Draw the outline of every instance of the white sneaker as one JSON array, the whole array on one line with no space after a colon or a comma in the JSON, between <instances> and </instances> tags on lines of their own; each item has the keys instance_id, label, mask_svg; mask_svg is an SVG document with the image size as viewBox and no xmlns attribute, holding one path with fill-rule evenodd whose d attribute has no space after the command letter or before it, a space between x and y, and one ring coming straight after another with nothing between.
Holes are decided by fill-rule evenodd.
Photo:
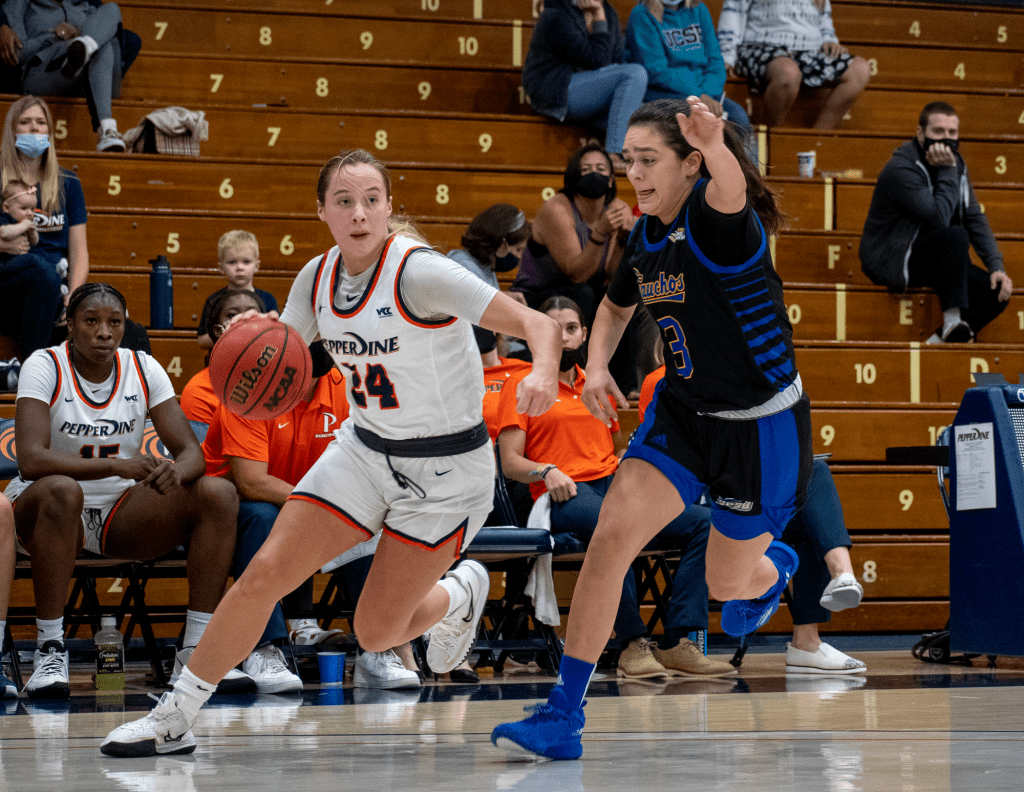
<instances>
[{"instance_id":1,"label":"white sneaker","mask_svg":"<svg viewBox=\"0 0 1024 792\"><path fill-rule=\"evenodd\" d=\"M356 660L353 676L354 687L359 688L390 689L416 688L420 686L419 676L406 668L393 650L377 653L363 652Z\"/></svg>"},{"instance_id":2,"label":"white sneaker","mask_svg":"<svg viewBox=\"0 0 1024 792\"><path fill-rule=\"evenodd\" d=\"M234 694L253 693L257 692L257 686L255 680L247 674L240 671L236 668L232 668L218 684L216 692L224 694ZM168 684L172 687L177 681L181 671L187 664L195 647L185 647L176 653L174 669Z\"/></svg>"},{"instance_id":3,"label":"white sneaker","mask_svg":"<svg viewBox=\"0 0 1024 792\"><path fill-rule=\"evenodd\" d=\"M34 651L34 671L25 686L25 691L30 698L66 698L70 697L69 672L69 655L60 641L48 641Z\"/></svg>"},{"instance_id":4,"label":"white sneaker","mask_svg":"<svg viewBox=\"0 0 1024 792\"><path fill-rule=\"evenodd\" d=\"M791 643L787 643L786 660L786 673L836 675L861 674L866 672L866 665L861 661L849 656L826 643L822 642L814 653L795 648Z\"/></svg>"},{"instance_id":5,"label":"white sneaker","mask_svg":"<svg viewBox=\"0 0 1024 792\"><path fill-rule=\"evenodd\" d=\"M242 664L242 671L254 680L260 693L283 693L299 691L303 690L303 681L288 668L283 654L279 648L269 643L253 650Z\"/></svg>"},{"instance_id":6,"label":"white sneaker","mask_svg":"<svg viewBox=\"0 0 1024 792\"><path fill-rule=\"evenodd\" d=\"M468 656L473 644L489 593L490 579L486 568L477 561L465 560L445 575L446 579L455 579L466 591L467 599L458 609L443 619L428 631L429 642L427 650L427 663L434 673L447 673L461 664Z\"/></svg>"},{"instance_id":7,"label":"white sneaker","mask_svg":"<svg viewBox=\"0 0 1024 792\"><path fill-rule=\"evenodd\" d=\"M100 748L102 754L114 757L145 757L160 754L191 754L197 746L191 729L193 725L177 707L174 690L163 694L152 711L145 717L122 725L109 733Z\"/></svg>"},{"instance_id":8,"label":"white sneaker","mask_svg":"<svg viewBox=\"0 0 1024 792\"><path fill-rule=\"evenodd\" d=\"M836 578L830 581L819 601L821 606L831 611L836 612L857 607L860 603L863 596L863 588L852 573L843 573Z\"/></svg>"},{"instance_id":9,"label":"white sneaker","mask_svg":"<svg viewBox=\"0 0 1024 792\"><path fill-rule=\"evenodd\" d=\"M311 621L290 632L291 643L297 646L332 645L336 645L344 642L346 638L344 631L339 629L323 630L315 621Z\"/></svg>"},{"instance_id":10,"label":"white sneaker","mask_svg":"<svg viewBox=\"0 0 1024 792\"><path fill-rule=\"evenodd\" d=\"M98 152L111 151L126 152L126 145L120 133L115 129L100 129L97 134L97 145L96 149Z\"/></svg>"}]
</instances>

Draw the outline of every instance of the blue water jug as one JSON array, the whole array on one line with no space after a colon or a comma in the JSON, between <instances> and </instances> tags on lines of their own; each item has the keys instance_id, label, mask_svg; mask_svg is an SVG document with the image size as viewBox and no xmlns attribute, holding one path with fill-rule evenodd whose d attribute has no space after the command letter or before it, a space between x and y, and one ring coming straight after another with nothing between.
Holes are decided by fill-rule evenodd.
<instances>
[{"instance_id":1,"label":"blue water jug","mask_svg":"<svg viewBox=\"0 0 1024 792\"><path fill-rule=\"evenodd\" d=\"M169 262L164 255L160 255L151 261L152 269L150 276L150 328L155 329L173 329L173 277Z\"/></svg>"}]
</instances>

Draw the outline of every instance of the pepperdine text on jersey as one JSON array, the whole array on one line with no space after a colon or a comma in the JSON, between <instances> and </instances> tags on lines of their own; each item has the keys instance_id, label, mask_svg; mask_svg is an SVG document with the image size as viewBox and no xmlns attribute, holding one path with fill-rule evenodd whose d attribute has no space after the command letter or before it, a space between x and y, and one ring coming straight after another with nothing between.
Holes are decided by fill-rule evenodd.
<instances>
[{"instance_id":1,"label":"pepperdine text on jersey","mask_svg":"<svg viewBox=\"0 0 1024 792\"><path fill-rule=\"evenodd\" d=\"M330 353L357 357L364 356L373 356L390 354L399 351L398 336L391 337L383 340L365 340L355 333L347 332L343 334L354 340L337 339L324 339L324 343Z\"/></svg>"}]
</instances>

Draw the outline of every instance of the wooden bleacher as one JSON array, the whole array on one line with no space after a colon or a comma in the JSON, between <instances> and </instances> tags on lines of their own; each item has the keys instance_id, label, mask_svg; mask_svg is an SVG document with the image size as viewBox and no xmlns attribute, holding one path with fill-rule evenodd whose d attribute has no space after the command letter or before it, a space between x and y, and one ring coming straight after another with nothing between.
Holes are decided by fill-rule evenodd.
<instances>
[{"instance_id":1,"label":"wooden bleacher","mask_svg":"<svg viewBox=\"0 0 1024 792\"><path fill-rule=\"evenodd\" d=\"M193 341L201 302L222 281L216 270L216 240L230 228L249 228L260 239L262 264L257 283L284 302L293 273L332 243L314 211L316 169L341 148L365 146L392 166L396 210L413 215L439 249L456 248L466 224L478 211L500 200L517 204L530 215L559 187L566 157L594 130L552 124L531 114L520 86L520 68L536 18L537 0L394 0L213 0L120 0L125 25L143 36L143 52L128 74L114 112L123 130L156 108L174 103L206 112L211 134L198 160L152 155L96 155L83 100L53 99L62 163L77 168L88 200L91 270L126 291L134 319L148 322L148 260L163 253L175 271L175 330L150 332L155 356L169 372L178 392L203 365L204 354ZM803 91L785 127L765 134L768 173L790 222L772 245L786 291L804 385L812 397L815 452L829 454L854 544L853 559L867 596L861 608L835 615L833 630L919 632L942 627L948 613L948 527L936 491L934 470L885 466L886 446L928 444L952 418L974 371L1023 372L1021 290L1003 315L981 334L981 343L953 348L922 344L941 321L936 298L926 290L896 297L870 283L860 270L857 247L875 178L895 147L913 135L921 106L939 97L957 106L963 121L963 153L1013 278L1024 286L1024 235L1018 208L1024 193L1024 13L1016 9L932 7L925 3L835 0L832 11L841 42L873 64L872 81L835 134L809 130L825 92ZM817 150L817 168L834 176L799 179L795 153ZM737 80L726 91L760 121L761 103ZM180 581L153 581L149 599L181 597ZM788 632L788 616L781 611L765 630ZM572 578L558 578L562 604L571 596ZM635 2L613 0L623 24ZM13 416L13 398L0 396L0 416ZM623 428L636 425L636 410L622 413ZM13 603L25 604L27 592L19 581ZM623 178L619 194L631 202L632 190ZM116 580L104 596L116 603ZM707 2L716 19L722 0ZM330 47L309 47L310 39L330 42Z\"/></svg>"}]
</instances>

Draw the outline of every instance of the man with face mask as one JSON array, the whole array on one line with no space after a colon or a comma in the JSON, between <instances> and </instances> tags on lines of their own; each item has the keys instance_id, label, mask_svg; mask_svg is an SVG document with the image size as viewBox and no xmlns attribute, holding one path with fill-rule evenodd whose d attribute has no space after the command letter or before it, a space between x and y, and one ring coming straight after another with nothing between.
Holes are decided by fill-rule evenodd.
<instances>
[{"instance_id":1,"label":"man with face mask","mask_svg":"<svg viewBox=\"0 0 1024 792\"><path fill-rule=\"evenodd\" d=\"M969 341L1006 308L1013 286L987 220L977 200L963 159L959 154L959 119L954 108L945 102L931 102L921 111L916 137L901 146L879 175L860 243L859 253L863 270L873 282L900 294L910 287L930 287L939 295L944 324L928 339L928 343ZM987 269L987 273L971 263L969 253L972 246Z\"/></svg>"}]
</instances>

